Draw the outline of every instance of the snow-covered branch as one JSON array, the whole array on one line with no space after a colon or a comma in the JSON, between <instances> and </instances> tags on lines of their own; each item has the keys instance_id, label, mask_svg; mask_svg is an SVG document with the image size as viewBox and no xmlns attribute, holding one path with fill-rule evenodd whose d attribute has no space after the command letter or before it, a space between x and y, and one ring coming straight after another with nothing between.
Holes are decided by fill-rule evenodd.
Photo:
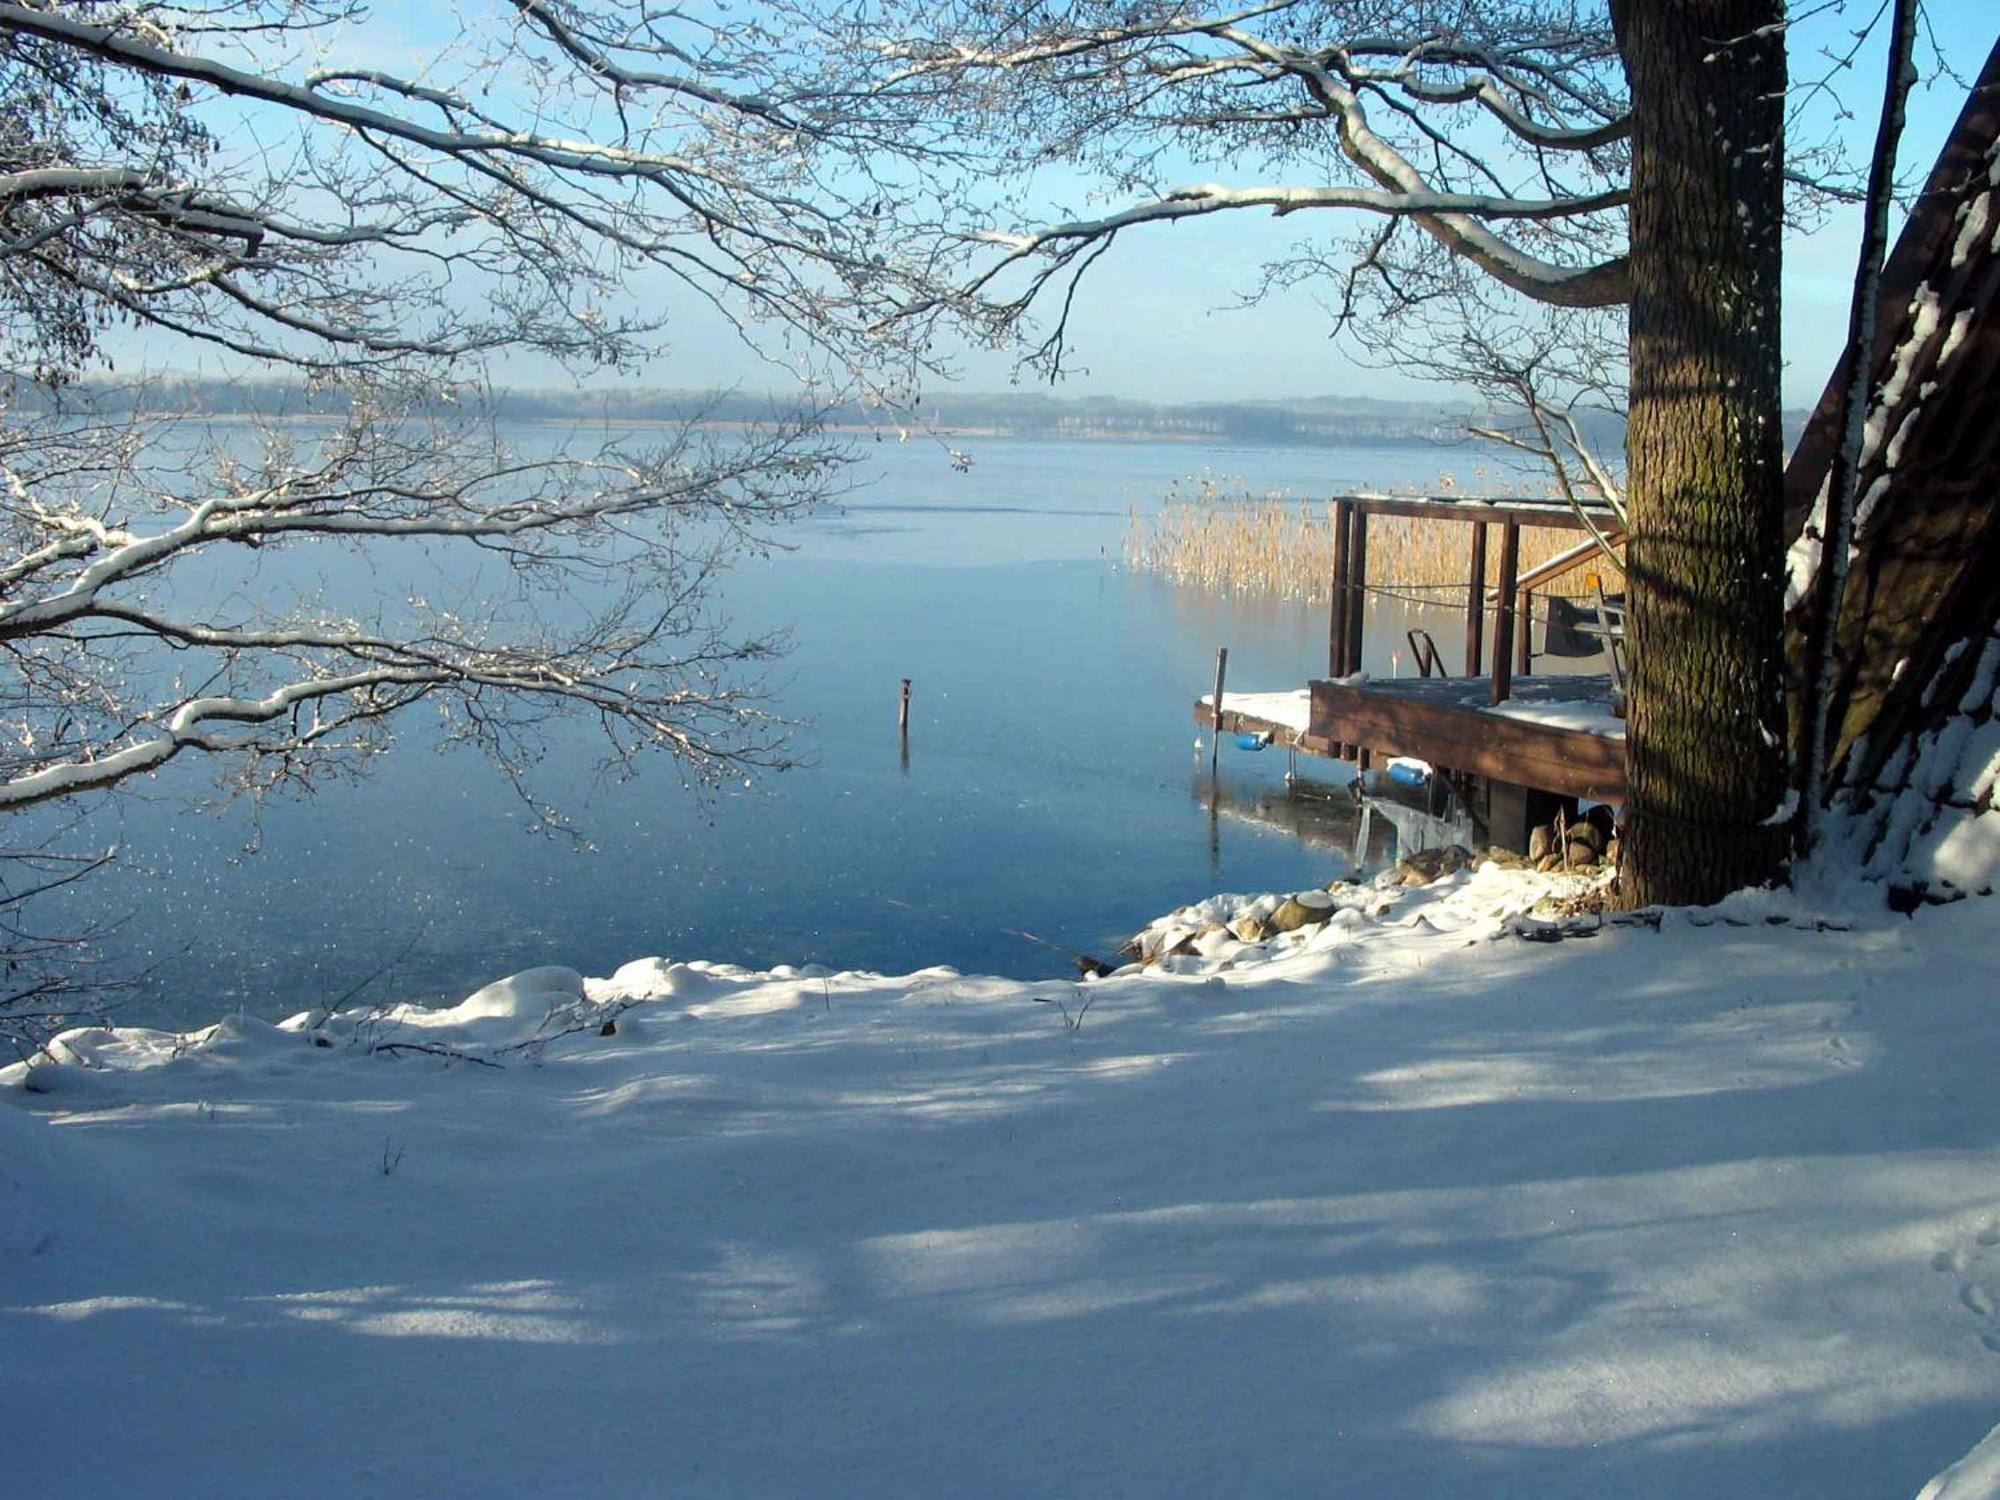
<instances>
[{"instance_id":1,"label":"snow-covered branch","mask_svg":"<svg viewBox=\"0 0 2000 1500\"><path fill-rule=\"evenodd\" d=\"M647 445L521 459L463 408L401 412L358 405L329 430L274 428L194 453L112 443L73 417L0 423L0 533L10 550L0 586L0 812L114 787L192 753L215 759L229 784L254 792L362 767L389 742L394 718L421 703L434 710L443 738L484 748L548 827L562 822L530 778L540 724L555 715L580 716L601 728L608 764L622 768L648 749L665 753L695 783L741 768L783 764L784 727L761 706L758 669L782 643L734 634L709 610L709 588L732 554L817 502L835 482L841 458L797 423L728 438L693 424ZM259 580L274 549L311 572L351 577L356 547L367 547L369 583L349 608Z\"/></svg>"},{"instance_id":2,"label":"snow-covered branch","mask_svg":"<svg viewBox=\"0 0 2000 1500\"><path fill-rule=\"evenodd\" d=\"M1084 0L1058 7L1018 7L991 0L886 0L861 20L822 27L831 61L807 91L877 122L888 151L914 163L951 148L957 172L924 174L917 191L889 195L886 210L903 242L931 247L931 274L881 327L957 318L990 342L1017 340L1027 362L1058 370L1081 275L1118 235L1229 211L1287 218L1302 226L1297 267L1333 259L1321 218L1388 219L1413 231L1376 244L1372 269L1391 278L1407 270L1417 241L1428 241L1527 299L1556 308L1615 307L1630 297L1624 238L1629 118L1618 51L1606 18L1565 4L1518 0L1397 19L1382 7L1353 0L1283 0L1229 11ZM1035 192L1051 172L1085 171L1102 206L1078 214ZM1039 310L1052 315L1053 331L1037 336L1027 325Z\"/></svg>"},{"instance_id":3,"label":"snow-covered branch","mask_svg":"<svg viewBox=\"0 0 2000 1500\"><path fill-rule=\"evenodd\" d=\"M1537 213L1514 215L1499 210L1510 198L1466 209L1428 209L1422 205L1436 190L1407 154L1374 128L1356 85L1338 72L1339 47L1315 54L1267 40L1237 27L1220 28L1216 34L1296 81L1326 110L1343 155L1383 189L1413 205L1404 211L1434 239L1514 290L1540 302L1558 306L1600 306L1624 301L1630 293L1622 256L1576 267L1533 254L1490 230L1485 221L1499 217L1580 218L1624 205L1625 195L1619 186L1577 197L1567 212L1545 209Z\"/></svg>"},{"instance_id":4,"label":"snow-covered branch","mask_svg":"<svg viewBox=\"0 0 2000 1500\"><path fill-rule=\"evenodd\" d=\"M1623 303L1629 290L1622 259L1571 268L1530 255L1483 228L1479 220L1544 220L1592 215L1623 207L1625 192L1617 188L1579 199L1534 199L1357 187L1228 187L1214 183L1178 188L1156 199L1134 204L1098 218L1053 225L1025 233L979 232L970 238L1007 249L1005 260L982 273L973 286L984 286L1009 265L1062 246L1101 241L1132 225L1173 221L1240 209L1266 209L1278 217L1306 210L1346 209L1417 220L1505 284L1550 305L1584 307Z\"/></svg>"},{"instance_id":5,"label":"snow-covered branch","mask_svg":"<svg viewBox=\"0 0 2000 1500\"><path fill-rule=\"evenodd\" d=\"M207 761L227 789L255 795L361 772L419 710L434 744L482 750L549 829L564 826L533 768L558 717L595 729L612 775L653 751L692 785L785 762L785 728L765 702L761 674L784 640L731 630L711 595L733 557L775 545L783 524L839 491L842 454L817 437L817 402L901 394L929 361L920 327L884 322L927 282L927 265L878 232L884 185L871 153L894 126L848 108L762 18L709 19L654 0L470 0L439 42L392 50L346 0L0 0L0 812L17 813L0 845L0 875L66 798L93 807L180 762ZM483 409L490 362L624 369L665 354L688 291L814 394L749 432L688 424L591 449L538 433L524 455ZM121 399L91 379L115 327L154 365L284 366L310 416L205 431L198 411ZM0 958L12 969L33 947L0 885Z\"/></svg>"},{"instance_id":6,"label":"snow-covered branch","mask_svg":"<svg viewBox=\"0 0 2000 1500\"><path fill-rule=\"evenodd\" d=\"M33 352L66 372L87 361L107 313L241 355L331 372L353 359L380 370L416 357L440 366L500 349L530 347L580 366L629 363L647 353L664 324L658 309L626 294L634 275L658 270L712 300L778 360L895 387L924 357L880 331L905 272L871 243L868 167L826 106L785 102L786 63L751 36L680 47L669 33L705 28L640 0L487 0L499 14L405 72L365 63L366 38L336 34L356 16L322 17L308 0L56 5L0 0L0 108L24 122L22 138L0 146L0 296L44 335ZM310 50L290 46L293 30L322 32ZM303 67L300 50L348 61Z\"/></svg>"},{"instance_id":7,"label":"snow-covered branch","mask_svg":"<svg viewBox=\"0 0 2000 1500\"><path fill-rule=\"evenodd\" d=\"M357 133L399 139L444 155L492 154L518 157L576 172L604 176L655 175L664 180L683 175L703 175L698 163L684 154L550 135L527 129L466 130L434 127L414 118L370 107L322 88L293 84L213 58L191 55L138 38L115 26L95 25L37 6L0 2L0 31L62 44L120 66L211 88L220 94L253 100L332 122ZM433 89L395 84L386 73L362 75L379 84L390 84L407 97L437 105L449 113L465 107L461 101ZM327 74L320 81L336 81L343 75Z\"/></svg>"},{"instance_id":8,"label":"snow-covered branch","mask_svg":"<svg viewBox=\"0 0 2000 1500\"><path fill-rule=\"evenodd\" d=\"M149 185L148 174L135 169L110 167L87 168L75 167L46 167L0 173L0 201L80 195L100 196L141 189Z\"/></svg>"},{"instance_id":9,"label":"snow-covered branch","mask_svg":"<svg viewBox=\"0 0 2000 1500\"><path fill-rule=\"evenodd\" d=\"M1176 188L1160 198L1093 219L1055 225L1024 234L985 232L975 237L1025 253L1062 240L1098 238L1132 224L1166 220L1240 208L1267 208L1277 217L1311 209L1356 209L1391 216L1456 214L1505 219L1552 219L1602 212L1623 206L1627 194L1617 188L1582 199L1505 198L1487 194L1453 194L1419 190L1404 192L1356 187L1267 186L1235 187L1206 183Z\"/></svg>"}]
</instances>

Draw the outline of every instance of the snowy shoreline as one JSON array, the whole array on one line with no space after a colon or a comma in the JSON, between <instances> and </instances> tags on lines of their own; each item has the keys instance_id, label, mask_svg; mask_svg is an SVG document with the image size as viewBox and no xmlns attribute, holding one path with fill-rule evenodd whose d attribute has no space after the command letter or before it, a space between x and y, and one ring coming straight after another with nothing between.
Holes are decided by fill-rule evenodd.
<instances>
[{"instance_id":1,"label":"snowy shoreline","mask_svg":"<svg viewBox=\"0 0 2000 1500\"><path fill-rule=\"evenodd\" d=\"M1483 867L1417 890L1368 889L1343 921L1087 984L641 961L601 981L550 968L511 977L446 1010L228 1022L185 1036L110 1027L71 1035L62 1066L0 1072L0 1375L17 1405L91 1413L106 1442L33 1435L9 1461L25 1492L66 1494L1238 1494L1845 1495L1992 1494L1975 1445L2000 1416L2000 1111L1983 1036L2000 982L1984 900L1892 917L1871 888L1849 905L1768 893L1621 928L1539 920L1533 908L1580 882Z\"/></svg>"}]
</instances>

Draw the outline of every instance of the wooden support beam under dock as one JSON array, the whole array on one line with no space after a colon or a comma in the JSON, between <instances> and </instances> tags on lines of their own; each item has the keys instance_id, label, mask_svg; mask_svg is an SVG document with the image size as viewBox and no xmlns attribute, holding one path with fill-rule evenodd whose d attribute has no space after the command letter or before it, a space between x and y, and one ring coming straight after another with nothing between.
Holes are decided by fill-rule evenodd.
<instances>
[{"instance_id":1,"label":"wooden support beam under dock","mask_svg":"<svg viewBox=\"0 0 2000 1500\"><path fill-rule=\"evenodd\" d=\"M1329 759L1412 757L1439 768L1594 801L1622 802L1625 794L1623 725L1611 712L1609 677L1516 677L1508 704L1492 706L1479 682L1462 678L1406 678L1357 684L1318 679L1309 684L1309 711L1304 715L1255 710L1283 695L1224 695L1220 733L1269 735L1273 743ZM1208 697L1194 705L1195 723L1212 731L1216 726Z\"/></svg>"}]
</instances>

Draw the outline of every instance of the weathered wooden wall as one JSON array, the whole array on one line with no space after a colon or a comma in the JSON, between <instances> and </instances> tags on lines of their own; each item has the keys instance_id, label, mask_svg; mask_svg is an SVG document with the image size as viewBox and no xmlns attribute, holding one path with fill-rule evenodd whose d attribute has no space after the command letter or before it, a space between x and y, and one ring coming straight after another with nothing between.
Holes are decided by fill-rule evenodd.
<instances>
[{"instance_id":1,"label":"weathered wooden wall","mask_svg":"<svg viewBox=\"0 0 2000 1500\"><path fill-rule=\"evenodd\" d=\"M1871 786L1891 752L1922 727L1927 709L1954 695L1954 668L1972 672L1979 650L1949 659L1958 642L1983 641L2000 616L2000 284L2000 41L1996 44L1884 270L1871 388L1870 432L1857 479L1862 503L1849 582L1836 634L1829 763L1848 786ZM1834 449L1838 399L1847 379L1846 360L1834 372L1786 471L1787 535L1799 536L1811 522ZM1788 658L1796 690L1807 610L1801 602L1788 611Z\"/></svg>"}]
</instances>

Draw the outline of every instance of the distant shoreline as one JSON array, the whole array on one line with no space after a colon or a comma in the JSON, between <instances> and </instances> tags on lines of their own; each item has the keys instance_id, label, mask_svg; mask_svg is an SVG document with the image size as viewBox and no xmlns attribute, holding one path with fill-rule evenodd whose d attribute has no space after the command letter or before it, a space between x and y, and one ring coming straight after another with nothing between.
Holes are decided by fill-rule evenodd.
<instances>
[{"instance_id":1,"label":"distant shoreline","mask_svg":"<svg viewBox=\"0 0 2000 1500\"><path fill-rule=\"evenodd\" d=\"M988 425L903 430L893 423L867 425L851 423L825 423L815 430L828 435L896 444L973 439L1095 443L1167 443L1194 446L1301 448L1371 446L1427 446L1445 448L1484 445L1476 438L1441 437L1433 433L1324 435L1283 439L1247 437L1181 430L1054 430ZM676 428L684 424L668 418L547 417L499 419L513 424L555 428L574 427L590 422L612 429L639 430ZM715 420L690 424L699 430L752 431L760 424L745 420Z\"/></svg>"},{"instance_id":2,"label":"distant shoreline","mask_svg":"<svg viewBox=\"0 0 2000 1500\"><path fill-rule=\"evenodd\" d=\"M1179 427L1041 427L995 423L918 428L892 422L825 421L812 430L821 435L863 443L949 443L972 440L1036 441L1111 445L1148 443L1217 447L1323 449L1374 447L1483 448L1490 445L1469 434L1442 433L1434 427L1402 429L1359 423L1354 431L1322 427L1305 433L1247 433ZM750 432L771 426L776 417L761 421L747 417L715 418L590 412L514 415L503 412L491 414L496 423L514 427L552 430L597 428L607 432L673 431ZM198 406L179 410L129 407L108 413L98 408L92 416L129 416L139 420L184 420L197 423L290 426L327 425L342 420L339 411L266 411Z\"/></svg>"},{"instance_id":3,"label":"distant shoreline","mask_svg":"<svg viewBox=\"0 0 2000 1500\"><path fill-rule=\"evenodd\" d=\"M1414 402L1350 396L1309 396L1283 400L1150 402L1111 397L1062 397L1017 391L993 393L949 391L906 413L845 401L821 413L819 432L861 440L1009 439L1099 443L1160 443L1267 448L1421 447L1487 449L1494 446L1469 434L1468 425L1505 425L1508 416L1481 411L1461 400ZM467 406L501 422L548 427L592 425L627 431L692 426L708 430L751 430L798 417L798 400L767 392L618 387L607 389L496 389ZM68 388L59 402L30 381L19 381L12 393L16 409L45 411L66 407L104 417L138 414L214 420L337 420L337 398L282 381L249 381L168 374L129 383L86 380ZM1601 452L1622 449L1625 429L1620 413L1599 411L1581 416L1587 437ZM1783 414L1786 439L1794 440L1808 412L1789 409Z\"/></svg>"},{"instance_id":4,"label":"distant shoreline","mask_svg":"<svg viewBox=\"0 0 2000 1500\"><path fill-rule=\"evenodd\" d=\"M1472 421L1492 421L1461 401L1385 401L1353 396L1312 396L1286 400L1159 403L1108 397L1060 397L1028 392L988 393L949 391L904 411L847 400L818 412L818 431L859 440L1012 439L1104 443L1154 442L1265 447L1450 446L1471 442L1464 429ZM465 406L497 421L545 426L595 426L631 430L692 426L715 430L744 430L798 419L798 400L770 393L621 387L601 390L495 390L474 396ZM236 381L170 374L128 384L85 380L56 398L28 383L16 387L15 402L21 409L69 409L109 417L131 414L215 420L337 419L344 407L339 392L312 392L285 381ZM1610 442L1622 442L1622 420L1603 417Z\"/></svg>"}]
</instances>

